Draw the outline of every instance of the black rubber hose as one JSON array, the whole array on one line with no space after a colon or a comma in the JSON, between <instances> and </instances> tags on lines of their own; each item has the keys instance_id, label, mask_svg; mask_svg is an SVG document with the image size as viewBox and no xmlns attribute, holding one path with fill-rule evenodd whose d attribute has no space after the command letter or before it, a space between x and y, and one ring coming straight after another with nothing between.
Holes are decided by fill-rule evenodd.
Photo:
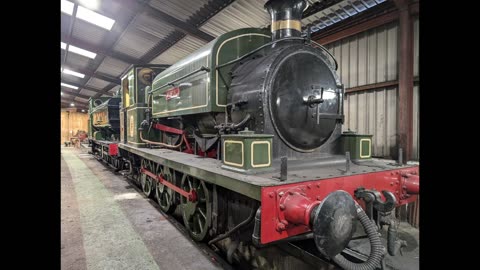
<instances>
[{"instance_id":1,"label":"black rubber hose","mask_svg":"<svg viewBox=\"0 0 480 270\"><path fill-rule=\"evenodd\" d=\"M208 243L208 245L210 245L224 239L228 237L233 233L238 230L245 225L251 222L255 216L255 211L256 213L255 207L252 206L250 214L247 219L246 219L237 225L229 231L226 233L219 236L214 239L210 240Z\"/></svg>"},{"instance_id":2,"label":"black rubber hose","mask_svg":"<svg viewBox=\"0 0 480 270\"><path fill-rule=\"evenodd\" d=\"M343 268L347 270L373 270L379 266L381 262L384 255L384 248L382 244L375 225L371 221L363 210L359 205L356 205L358 217L362 225L368 236L370 243L371 247L371 251L369 256L366 262L360 263L354 263L348 260L340 254L336 255L333 259L333 261Z\"/></svg>"}]
</instances>

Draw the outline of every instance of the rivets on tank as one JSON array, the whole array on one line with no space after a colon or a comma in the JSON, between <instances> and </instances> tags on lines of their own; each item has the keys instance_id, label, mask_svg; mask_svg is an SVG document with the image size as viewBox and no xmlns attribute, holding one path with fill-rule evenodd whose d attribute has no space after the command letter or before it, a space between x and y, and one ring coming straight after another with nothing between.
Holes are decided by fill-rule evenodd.
<instances>
[{"instance_id":1,"label":"rivets on tank","mask_svg":"<svg viewBox=\"0 0 480 270\"><path fill-rule=\"evenodd\" d=\"M280 210L284 211L283 210L285 209L285 205L284 204L280 204L279 206Z\"/></svg>"},{"instance_id":2,"label":"rivets on tank","mask_svg":"<svg viewBox=\"0 0 480 270\"><path fill-rule=\"evenodd\" d=\"M274 192L271 192L268 194L270 198L273 198L274 196Z\"/></svg>"}]
</instances>

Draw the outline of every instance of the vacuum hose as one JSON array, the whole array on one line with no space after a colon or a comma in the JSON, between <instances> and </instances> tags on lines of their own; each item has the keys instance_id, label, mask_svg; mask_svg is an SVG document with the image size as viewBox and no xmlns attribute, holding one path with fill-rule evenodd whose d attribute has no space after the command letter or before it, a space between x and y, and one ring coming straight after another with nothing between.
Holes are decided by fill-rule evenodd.
<instances>
[{"instance_id":1,"label":"vacuum hose","mask_svg":"<svg viewBox=\"0 0 480 270\"><path fill-rule=\"evenodd\" d=\"M347 270L374 270L378 266L379 266L385 253L385 251L377 231L375 224L371 221L363 210L358 204L356 206L357 215L362 225L368 236L370 243L371 247L371 251L369 256L366 262L360 263L354 263L348 260L340 254L339 254L332 258L334 262L343 268Z\"/></svg>"}]
</instances>

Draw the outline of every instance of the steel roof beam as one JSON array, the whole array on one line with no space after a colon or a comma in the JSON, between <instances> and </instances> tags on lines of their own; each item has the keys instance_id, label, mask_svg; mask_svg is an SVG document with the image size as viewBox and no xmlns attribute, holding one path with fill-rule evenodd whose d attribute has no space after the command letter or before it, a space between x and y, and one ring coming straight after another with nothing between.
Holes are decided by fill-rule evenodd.
<instances>
[{"instance_id":1,"label":"steel roof beam","mask_svg":"<svg viewBox=\"0 0 480 270\"><path fill-rule=\"evenodd\" d=\"M345 0L324 0L322 1L318 1L313 4L310 6L303 12L302 17L302 18L306 18L325 9L330 7L334 5L343 1Z\"/></svg>"},{"instance_id":2,"label":"steel roof beam","mask_svg":"<svg viewBox=\"0 0 480 270\"><path fill-rule=\"evenodd\" d=\"M62 88L62 92L65 94L70 95L77 97L84 98L84 99L88 99L92 96L88 96L81 94L77 93L75 90L71 89L64 88L63 90Z\"/></svg>"},{"instance_id":3,"label":"steel roof beam","mask_svg":"<svg viewBox=\"0 0 480 270\"><path fill-rule=\"evenodd\" d=\"M79 88L78 90L84 89L95 92L102 94L110 95L112 94L104 91L106 90L102 90L94 88L89 86L83 85L76 83L65 80L63 80L61 81L67 84L71 84L69 85L75 86Z\"/></svg>"},{"instance_id":4,"label":"steel roof beam","mask_svg":"<svg viewBox=\"0 0 480 270\"><path fill-rule=\"evenodd\" d=\"M218 13L233 2L235 0L211 0L206 4L199 10L192 15L185 23L186 24L197 29L199 27L209 19L216 15ZM160 55L173 46L186 35L186 31L182 31L180 30L175 31L170 34L165 38L161 40L142 56L141 61L143 63L148 63ZM187 33L193 36L196 36L189 33ZM212 39L208 40L207 42L212 40Z\"/></svg>"},{"instance_id":5,"label":"steel roof beam","mask_svg":"<svg viewBox=\"0 0 480 270\"><path fill-rule=\"evenodd\" d=\"M145 13L150 15L157 19L166 23L176 28L176 30L180 31L184 33L195 37L204 41L209 42L215 38L211 35L204 32L192 25L182 21L169 15L150 6L145 7Z\"/></svg>"},{"instance_id":6,"label":"steel roof beam","mask_svg":"<svg viewBox=\"0 0 480 270\"><path fill-rule=\"evenodd\" d=\"M85 102L72 99L67 98L63 98L62 96L61 100L62 102L73 103L79 103L83 105L87 105L88 107L88 102Z\"/></svg>"},{"instance_id":7,"label":"steel roof beam","mask_svg":"<svg viewBox=\"0 0 480 270\"><path fill-rule=\"evenodd\" d=\"M70 66L66 66L62 67L65 68L84 74L88 76L97 78L108 82L116 85L120 85L120 79L104 73L92 71L92 70L75 66L76 65L68 65Z\"/></svg>"},{"instance_id":8,"label":"steel roof beam","mask_svg":"<svg viewBox=\"0 0 480 270\"><path fill-rule=\"evenodd\" d=\"M78 110L79 109L83 109L87 111L88 111L88 106L85 106L80 104L79 106L75 105L74 107L70 106L70 102L67 102L61 101L61 106L62 104L63 108L74 108Z\"/></svg>"},{"instance_id":9,"label":"steel roof beam","mask_svg":"<svg viewBox=\"0 0 480 270\"><path fill-rule=\"evenodd\" d=\"M62 42L90 51L106 56L117 59L130 64L134 64L138 62L138 59L135 58L122 53L111 51L110 48L106 47L101 47L86 41L84 41L74 37L69 37L63 34L62 33L61 40Z\"/></svg>"}]
</instances>

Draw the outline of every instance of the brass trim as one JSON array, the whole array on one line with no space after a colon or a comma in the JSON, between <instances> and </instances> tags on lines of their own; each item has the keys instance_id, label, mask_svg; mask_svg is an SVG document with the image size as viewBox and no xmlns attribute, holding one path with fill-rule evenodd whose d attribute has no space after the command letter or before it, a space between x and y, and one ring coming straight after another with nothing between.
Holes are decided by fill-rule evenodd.
<instances>
[{"instance_id":1,"label":"brass trim","mask_svg":"<svg viewBox=\"0 0 480 270\"><path fill-rule=\"evenodd\" d=\"M270 38L270 36L264 34L256 33L246 33L248 34L243 34L232 37L228 39L227 39L220 44L217 50L215 60L215 66L219 66L219 55L222 48L226 43L244 36L261 36L265 37ZM226 107L226 104L219 104L218 97L219 97L218 90L219 85L218 84L219 80L218 69L215 68L216 71L215 76L216 86L215 84L216 92L216 105L219 107Z\"/></svg>"},{"instance_id":2,"label":"brass trim","mask_svg":"<svg viewBox=\"0 0 480 270\"><path fill-rule=\"evenodd\" d=\"M280 20L272 22L271 26L271 30L272 32L283 29L294 29L301 32L301 22L298 20Z\"/></svg>"}]
</instances>

